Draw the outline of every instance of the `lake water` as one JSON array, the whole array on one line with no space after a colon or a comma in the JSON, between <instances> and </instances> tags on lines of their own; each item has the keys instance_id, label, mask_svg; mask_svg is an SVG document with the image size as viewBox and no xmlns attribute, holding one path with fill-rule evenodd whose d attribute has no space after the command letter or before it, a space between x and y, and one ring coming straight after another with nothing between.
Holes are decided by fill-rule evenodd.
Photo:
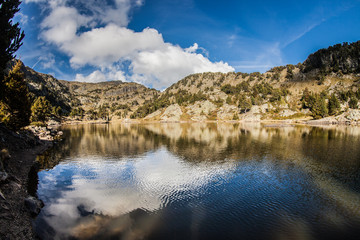
<instances>
[{"instance_id":1,"label":"lake water","mask_svg":"<svg viewBox=\"0 0 360 240\"><path fill-rule=\"evenodd\" d=\"M257 124L194 123L190 124L166 123L160 124L123 124L67 126L63 128L65 140L38 159L42 165L42 169L38 174L37 196L46 203L39 216L34 220L35 230L42 239L359 239L360 233L360 127L331 127L269 126Z\"/></svg>"}]
</instances>

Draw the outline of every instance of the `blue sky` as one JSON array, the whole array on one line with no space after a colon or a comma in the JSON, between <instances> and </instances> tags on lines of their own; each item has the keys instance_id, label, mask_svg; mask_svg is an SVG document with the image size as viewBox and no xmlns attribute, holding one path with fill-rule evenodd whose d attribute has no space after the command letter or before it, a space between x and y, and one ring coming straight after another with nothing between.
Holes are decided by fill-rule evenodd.
<instances>
[{"instance_id":1,"label":"blue sky","mask_svg":"<svg viewBox=\"0 0 360 240\"><path fill-rule=\"evenodd\" d=\"M275 66L302 63L309 54L321 48L344 42L352 42L360 40L360 0L329 1L290 1L227 0L221 1L205 0L28 0L23 0L20 13L16 17L26 35L23 45L17 54L25 64L40 72L52 74L59 79L93 82L112 80L133 81L159 89L164 89L189 74L208 71L219 72L239 71L244 72L265 71Z\"/></svg>"}]
</instances>

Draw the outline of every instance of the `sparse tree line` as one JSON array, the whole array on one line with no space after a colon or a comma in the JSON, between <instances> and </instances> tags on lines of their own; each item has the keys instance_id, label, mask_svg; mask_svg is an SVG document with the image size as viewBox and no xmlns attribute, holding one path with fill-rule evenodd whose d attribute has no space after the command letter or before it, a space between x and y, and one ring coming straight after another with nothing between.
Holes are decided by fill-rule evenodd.
<instances>
[{"instance_id":1,"label":"sparse tree line","mask_svg":"<svg viewBox=\"0 0 360 240\"><path fill-rule=\"evenodd\" d=\"M220 90L227 94L225 104L234 105L238 107L240 113L245 113L249 111L253 105L261 105L266 103L270 103L276 108L282 104L287 103L287 97L291 93L286 87L274 88L272 85L265 81L253 83L249 80L243 81L236 85L225 84L221 86ZM325 91L318 93L313 93L305 89L301 98L297 100L297 105L302 109L309 109L311 116L315 119L341 114L341 103L351 109L357 109L360 96L360 88L356 91L350 90L338 90L334 93L330 94ZM136 110L131 116L131 118L142 118L160 109L165 108L172 104L176 103L181 106L186 106L191 105L198 101L202 101L207 100L213 102L217 107L221 107L225 103L221 98L214 100L207 94L200 90L196 93L191 93L182 89L174 93L167 91L162 95L157 97L153 100L147 102ZM292 64L282 68L274 69L274 73L287 69L287 74L295 68ZM233 119L237 119L236 115Z\"/></svg>"},{"instance_id":2,"label":"sparse tree line","mask_svg":"<svg viewBox=\"0 0 360 240\"><path fill-rule=\"evenodd\" d=\"M325 91L318 93L312 93L306 88L303 92L301 100L302 104L302 108L311 110L311 115L316 119L337 115L341 113L341 104L347 104L348 107L352 109L358 109L358 102L360 98L360 88L356 91L349 90L347 91L339 91L330 95Z\"/></svg>"},{"instance_id":3,"label":"sparse tree line","mask_svg":"<svg viewBox=\"0 0 360 240\"><path fill-rule=\"evenodd\" d=\"M281 66L270 69L268 73L262 74L258 72L250 73L229 73L235 74L234 79L241 80L241 82L235 86L228 84L223 84L228 75L226 74L216 77L216 74L209 73L195 74L189 76L174 84L169 89L177 91L173 93L167 90L163 95L145 103L144 105L139 107L131 116L131 118L142 118L160 109L176 103L182 106L186 106L197 101L208 100L214 103L217 107L221 107L225 101L219 98L215 100L209 96L209 92L213 92L215 87L219 87L221 91L228 95L225 102L230 105L237 105L241 114L249 111L253 105L260 105L269 102L276 106L286 102L286 97L290 94L289 90L283 87L279 88L275 88L269 83L273 81L279 81L281 74L284 74L286 80L291 81L297 76L296 68L303 75L308 71L309 61L306 62L295 65L289 64L285 66ZM339 114L337 101L343 103L347 101L349 108L357 108L357 102L360 98L348 91L348 92L340 92L330 96L322 94L312 94L309 103L304 105L304 99L300 99L302 108L307 108L311 111L311 115L316 118ZM329 55L329 51L335 50L335 55L340 54L343 59L346 54L351 54L351 57L358 56L359 52L360 41L352 44L345 43L336 45L325 50L319 50L320 54L324 52ZM323 84L326 76L329 72L327 68L320 67L315 77L319 85ZM197 93L191 93L187 90L181 89L181 87L190 88L195 85L199 90ZM214 84L211 86L201 87L205 84L202 79L206 79ZM337 73L340 74L342 69L344 73L352 71L341 68ZM345 100L345 95L350 97ZM334 72L337 68L331 68ZM314 55L319 56L319 52ZM360 68L355 71L360 72ZM283 73L284 69L287 72Z\"/></svg>"},{"instance_id":4,"label":"sparse tree line","mask_svg":"<svg viewBox=\"0 0 360 240\"><path fill-rule=\"evenodd\" d=\"M87 120L96 120L100 119L105 120L109 120L109 112L105 105L101 105L99 108L95 109L96 108L91 108L87 111L86 111L81 107L73 108L69 115L71 118L79 120L82 120L86 117Z\"/></svg>"},{"instance_id":5,"label":"sparse tree line","mask_svg":"<svg viewBox=\"0 0 360 240\"><path fill-rule=\"evenodd\" d=\"M85 111L81 106L73 108L72 109L69 115L71 118L79 120L100 120L98 119L105 120L110 120L111 116L111 115L115 115L119 117L120 118L124 118L128 117L128 113L131 112L131 108L129 104L125 104L116 102L111 104L111 106L107 103L102 104L97 107L92 107ZM138 105L137 101L134 101L130 104L135 106Z\"/></svg>"},{"instance_id":6,"label":"sparse tree line","mask_svg":"<svg viewBox=\"0 0 360 240\"><path fill-rule=\"evenodd\" d=\"M142 106L138 107L136 111L132 114L131 113L130 118L143 118L148 115L158 110L166 107L170 105L171 105L170 97L171 99L172 95L174 95L168 92L164 92L166 93L161 95L162 96L155 95L153 99L151 101L149 100L145 101L145 102Z\"/></svg>"},{"instance_id":7,"label":"sparse tree line","mask_svg":"<svg viewBox=\"0 0 360 240\"><path fill-rule=\"evenodd\" d=\"M244 113L250 110L253 105L260 105L269 102L273 103L277 103L285 100L286 96L291 93L285 88L274 88L268 83L264 81L257 83L253 84L253 86L250 85L249 81L243 81L235 86L231 86L230 84L223 85L221 88L222 91L229 95L226 101L228 104L237 105L241 113Z\"/></svg>"},{"instance_id":8,"label":"sparse tree line","mask_svg":"<svg viewBox=\"0 0 360 240\"><path fill-rule=\"evenodd\" d=\"M280 101L289 94L288 90L284 88L277 89L272 87L270 84L264 81L250 85L250 80L239 83L235 86L228 84L222 85L221 90L228 95L228 96L225 102L230 105L237 105L242 113L249 111L253 105L259 105L268 101L273 102ZM197 93L191 93L185 90L179 90L175 93L167 91L159 97L155 97L152 101L147 101L144 105L139 107L131 116L131 118L142 118L160 109L165 108L172 104L176 103L181 106L187 106L193 104L198 101L203 101L207 100L212 102L218 107L220 107L224 104L224 100L218 98L214 100L210 96L199 90ZM254 75L258 75L256 72Z\"/></svg>"}]
</instances>

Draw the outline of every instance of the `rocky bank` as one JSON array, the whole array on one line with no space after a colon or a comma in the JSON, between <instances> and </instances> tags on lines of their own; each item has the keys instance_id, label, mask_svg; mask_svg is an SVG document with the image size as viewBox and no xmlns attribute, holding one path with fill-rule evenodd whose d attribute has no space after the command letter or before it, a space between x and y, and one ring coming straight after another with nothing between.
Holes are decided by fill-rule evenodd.
<instances>
[{"instance_id":1,"label":"rocky bank","mask_svg":"<svg viewBox=\"0 0 360 240\"><path fill-rule=\"evenodd\" d=\"M36 237L32 229L31 221L33 217L37 215L43 205L41 201L29 193L29 177L31 173L37 173L38 166L35 161L37 156L45 151L52 146L55 140L60 138L61 133L57 132L54 128L44 127L29 127L22 131L15 133L9 130L0 123L0 146L1 150L0 183L0 239L35 239Z\"/></svg>"}]
</instances>

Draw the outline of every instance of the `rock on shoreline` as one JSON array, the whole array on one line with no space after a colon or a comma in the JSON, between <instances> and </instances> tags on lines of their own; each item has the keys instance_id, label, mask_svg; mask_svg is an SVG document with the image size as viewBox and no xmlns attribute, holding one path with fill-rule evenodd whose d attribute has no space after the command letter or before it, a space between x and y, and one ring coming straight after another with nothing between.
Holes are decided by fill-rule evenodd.
<instances>
[{"instance_id":1,"label":"rock on shoreline","mask_svg":"<svg viewBox=\"0 0 360 240\"><path fill-rule=\"evenodd\" d=\"M349 109L349 110L337 116L323 118L321 119L308 121L307 123L311 125L335 125L335 124L339 125L343 124L348 125L359 125L360 123L360 110L356 109Z\"/></svg>"},{"instance_id":2,"label":"rock on shoreline","mask_svg":"<svg viewBox=\"0 0 360 240\"><path fill-rule=\"evenodd\" d=\"M58 131L57 129L50 126L45 127L35 126L28 126L27 129L29 130L36 136L41 140L48 141L60 140L63 133L62 131Z\"/></svg>"}]
</instances>

